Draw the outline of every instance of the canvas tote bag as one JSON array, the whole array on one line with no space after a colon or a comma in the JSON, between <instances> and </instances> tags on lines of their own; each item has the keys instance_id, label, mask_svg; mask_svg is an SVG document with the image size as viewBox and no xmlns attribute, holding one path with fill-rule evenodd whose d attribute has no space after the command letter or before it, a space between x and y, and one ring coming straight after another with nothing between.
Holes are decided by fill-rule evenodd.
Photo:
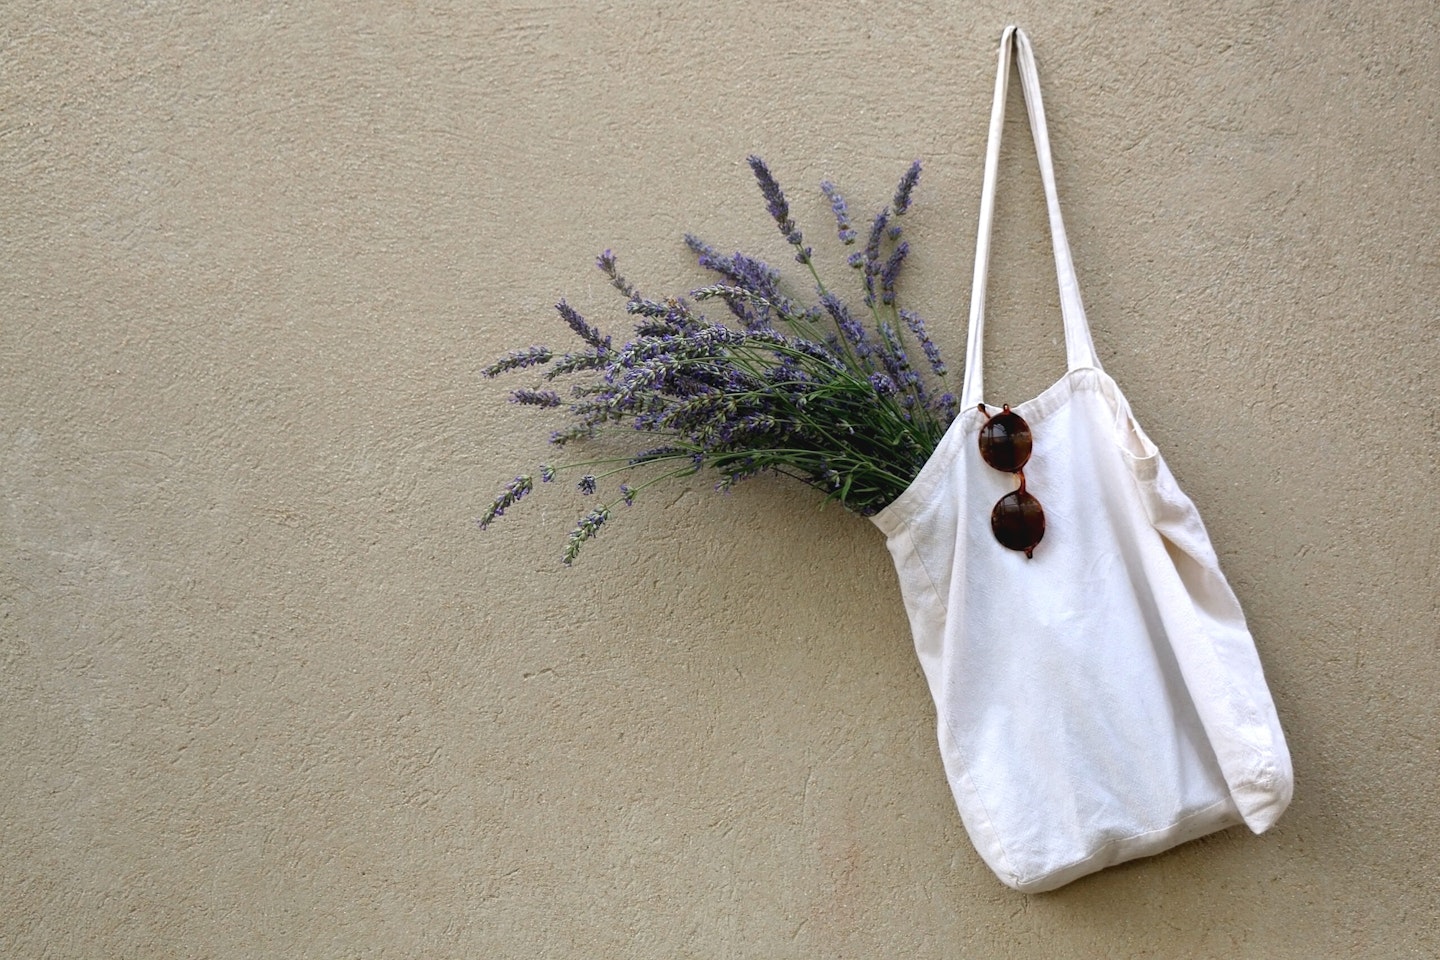
<instances>
[{"instance_id":1,"label":"canvas tote bag","mask_svg":"<svg viewBox=\"0 0 1440 960\"><path fill-rule=\"evenodd\" d=\"M1250 633L1199 516L1096 357L1061 217L1033 51L1025 33L1012 26L1003 33L984 175L961 412L909 489L872 519L887 537L924 674L935 702L943 765L967 831L980 855L1006 885L1025 891L1046 891L1115 863L1148 855L1241 821L1258 834L1273 824L1291 799L1293 777L1288 750ZM1002 546L991 526L992 507L1019 484L1017 474L996 469L980 455L978 435L988 418L1003 409L983 395L982 360L985 293L1001 136L1012 55L1016 55L1042 176L1058 274L1068 370L1058 382L1013 410L1029 425L1034 449L1023 469L1024 487L1043 507L1045 530L1032 555Z\"/></svg>"}]
</instances>

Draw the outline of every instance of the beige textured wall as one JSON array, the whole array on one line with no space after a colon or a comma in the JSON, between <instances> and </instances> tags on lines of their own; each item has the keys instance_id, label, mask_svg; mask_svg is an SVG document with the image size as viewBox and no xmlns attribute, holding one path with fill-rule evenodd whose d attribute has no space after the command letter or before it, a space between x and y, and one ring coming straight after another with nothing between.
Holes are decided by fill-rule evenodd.
<instances>
[{"instance_id":1,"label":"beige textured wall","mask_svg":"<svg viewBox=\"0 0 1440 960\"><path fill-rule=\"evenodd\" d=\"M1437 532L1440 18L1429 0L1163 3L792 3L115 3L9 2L0 26L0 874L0 954L16 957L1435 957L1439 951ZM678 291L700 281L678 240L685 229L784 260L742 158L768 156L814 236L828 233L818 180L838 176L859 205L882 203L911 157L925 159L908 290L959 363L995 40L1007 20L1024 23L1036 43L1079 275L1102 356L1201 510L1251 621L1294 752L1299 788L1290 813L1263 839L1234 830L1035 898L1005 890L984 870L958 824L933 741L933 717L882 538L865 522L768 483L721 498L701 482L626 513L570 571L555 562L581 501L552 489L483 535L470 524L501 482L543 457L546 426L477 374L496 354L561 332L548 307L561 294L619 330L619 301L589 264L608 245L647 290ZM1060 330L1037 177L1014 96L1003 175L987 379L996 395L1031 396L1061 369Z\"/></svg>"}]
</instances>

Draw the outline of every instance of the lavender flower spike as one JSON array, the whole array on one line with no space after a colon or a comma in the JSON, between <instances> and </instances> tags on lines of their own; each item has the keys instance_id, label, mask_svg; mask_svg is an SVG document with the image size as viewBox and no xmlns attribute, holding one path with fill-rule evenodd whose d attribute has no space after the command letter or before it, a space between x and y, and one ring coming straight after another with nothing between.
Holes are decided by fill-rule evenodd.
<instances>
[{"instance_id":1,"label":"lavender flower spike","mask_svg":"<svg viewBox=\"0 0 1440 960\"><path fill-rule=\"evenodd\" d=\"M955 394L948 392L930 401L929 408L940 415L941 423L948 427L953 421L958 410L959 401Z\"/></svg>"},{"instance_id":2,"label":"lavender flower spike","mask_svg":"<svg viewBox=\"0 0 1440 960\"><path fill-rule=\"evenodd\" d=\"M901 242L893 251L887 261L881 273L881 280L882 302L888 305L894 303L895 297L895 287L901 265L908 254L909 248L908 242Z\"/></svg>"},{"instance_id":3,"label":"lavender flower spike","mask_svg":"<svg viewBox=\"0 0 1440 960\"><path fill-rule=\"evenodd\" d=\"M722 273L728 273L728 260L713 247L693 234L686 233L683 239L688 248L697 256L699 265L704 268L715 270Z\"/></svg>"},{"instance_id":4,"label":"lavender flower spike","mask_svg":"<svg viewBox=\"0 0 1440 960\"><path fill-rule=\"evenodd\" d=\"M757 155L750 155L747 160L753 171L767 205L767 209L787 241L798 248L804 253L802 234L790 216L788 204L781 189L762 158Z\"/></svg>"},{"instance_id":5,"label":"lavender flower spike","mask_svg":"<svg viewBox=\"0 0 1440 960\"><path fill-rule=\"evenodd\" d=\"M894 381L890 377L883 373L875 373L869 379L870 384L880 396L890 396L899 391Z\"/></svg>"},{"instance_id":6,"label":"lavender flower spike","mask_svg":"<svg viewBox=\"0 0 1440 960\"><path fill-rule=\"evenodd\" d=\"M874 306L876 298L875 282L883 270L880 260L880 247L889 219L890 210L886 208L876 215L872 223L863 256L858 263L853 255L851 261L853 265L863 267L864 284L866 292L865 303L869 306Z\"/></svg>"},{"instance_id":7,"label":"lavender flower spike","mask_svg":"<svg viewBox=\"0 0 1440 960\"><path fill-rule=\"evenodd\" d=\"M553 354L549 347L536 345L525 349L511 352L482 370L482 375L488 378L492 378L502 373L512 370L547 363L553 358Z\"/></svg>"},{"instance_id":8,"label":"lavender flower spike","mask_svg":"<svg viewBox=\"0 0 1440 960\"><path fill-rule=\"evenodd\" d=\"M888 320L881 320L878 324L879 331L887 349L881 351L881 356L887 371L900 386L918 385L920 381L911 366L899 333Z\"/></svg>"},{"instance_id":9,"label":"lavender flower spike","mask_svg":"<svg viewBox=\"0 0 1440 960\"><path fill-rule=\"evenodd\" d=\"M514 403L548 408L560 406L562 402L558 394L552 390L519 389L512 391L510 399Z\"/></svg>"},{"instance_id":10,"label":"lavender flower spike","mask_svg":"<svg viewBox=\"0 0 1440 960\"><path fill-rule=\"evenodd\" d=\"M911 165L900 181L893 199L893 206L896 216L905 215L911 203L911 195L918 182L921 171L921 162L917 159Z\"/></svg>"},{"instance_id":11,"label":"lavender flower spike","mask_svg":"<svg viewBox=\"0 0 1440 960\"><path fill-rule=\"evenodd\" d=\"M517 477L505 486L486 512L478 521L479 528L484 529L493 521L504 514L505 510L516 503L533 489L533 477L526 475Z\"/></svg>"},{"instance_id":12,"label":"lavender flower spike","mask_svg":"<svg viewBox=\"0 0 1440 960\"><path fill-rule=\"evenodd\" d=\"M604 336L577 311L563 299L555 305L562 318L581 339L602 353L610 349L611 343L609 336Z\"/></svg>"},{"instance_id":13,"label":"lavender flower spike","mask_svg":"<svg viewBox=\"0 0 1440 960\"><path fill-rule=\"evenodd\" d=\"M573 563L583 543L594 537L598 530L609 518L610 514L607 508L601 507L582 517L569 537L563 561L567 566Z\"/></svg>"},{"instance_id":14,"label":"lavender flower spike","mask_svg":"<svg viewBox=\"0 0 1440 960\"><path fill-rule=\"evenodd\" d=\"M821 302L846 340L850 344L858 358L863 359L871 354L871 348L863 325L854 319L844 302L828 291L821 298Z\"/></svg>"},{"instance_id":15,"label":"lavender flower spike","mask_svg":"<svg viewBox=\"0 0 1440 960\"><path fill-rule=\"evenodd\" d=\"M918 315L911 311L903 309L898 312L901 319L916 337L934 373L939 377L944 378L947 374L947 368L941 356L939 349L929 336L924 320Z\"/></svg>"},{"instance_id":16,"label":"lavender flower spike","mask_svg":"<svg viewBox=\"0 0 1440 960\"><path fill-rule=\"evenodd\" d=\"M629 299L634 299L639 295L635 288L618 271L615 254L607 248L597 259L597 267L609 277L612 285Z\"/></svg>"},{"instance_id":17,"label":"lavender flower spike","mask_svg":"<svg viewBox=\"0 0 1440 960\"><path fill-rule=\"evenodd\" d=\"M852 245L858 236L851 223L847 204L835 183L827 180L821 183L821 190L830 202L837 224L837 234L840 241L846 245Z\"/></svg>"}]
</instances>

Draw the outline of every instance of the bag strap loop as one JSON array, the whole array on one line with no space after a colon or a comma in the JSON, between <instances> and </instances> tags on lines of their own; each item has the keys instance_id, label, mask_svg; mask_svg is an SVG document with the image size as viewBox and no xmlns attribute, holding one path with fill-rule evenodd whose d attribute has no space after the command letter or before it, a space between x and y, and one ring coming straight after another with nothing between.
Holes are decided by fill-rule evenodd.
<instances>
[{"instance_id":1,"label":"bag strap loop","mask_svg":"<svg viewBox=\"0 0 1440 960\"><path fill-rule=\"evenodd\" d=\"M961 409L973 408L983 400L983 339L984 313L1001 141L1013 50L1018 49L1018 67L1047 203L1065 332L1068 370L1100 366L1089 330L1061 214L1036 64L1029 38L1018 26L1010 25L1001 36L995 94L990 123L981 200L975 264L971 298L965 374L962 388Z\"/></svg>"}]
</instances>

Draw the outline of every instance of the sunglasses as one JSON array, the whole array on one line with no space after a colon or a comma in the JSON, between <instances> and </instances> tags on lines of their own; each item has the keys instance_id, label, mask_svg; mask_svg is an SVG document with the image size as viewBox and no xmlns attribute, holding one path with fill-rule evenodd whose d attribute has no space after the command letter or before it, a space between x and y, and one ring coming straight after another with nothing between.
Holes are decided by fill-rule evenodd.
<instances>
[{"instance_id":1,"label":"sunglasses","mask_svg":"<svg viewBox=\"0 0 1440 960\"><path fill-rule=\"evenodd\" d=\"M1045 528L1044 512L1038 500L1027 492L1023 468L1032 453L1033 439L1028 423L1006 404L1000 413L991 415L982 402L977 407L987 418L978 435L980 453L985 462L995 469L1017 475L1020 488L1003 496L994 506L991 516L992 531L999 542L1007 548L1025 552L1027 558L1033 558L1034 549L1044 536Z\"/></svg>"}]
</instances>

